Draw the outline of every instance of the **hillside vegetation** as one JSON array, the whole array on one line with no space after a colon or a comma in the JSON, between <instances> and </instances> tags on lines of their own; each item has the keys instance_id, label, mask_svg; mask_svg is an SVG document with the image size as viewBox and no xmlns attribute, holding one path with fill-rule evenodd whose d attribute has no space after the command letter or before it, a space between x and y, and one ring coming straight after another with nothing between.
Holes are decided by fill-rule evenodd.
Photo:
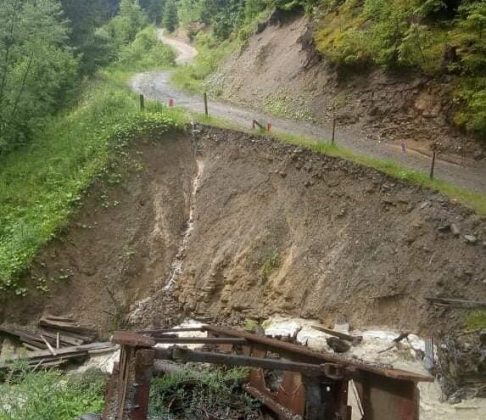
<instances>
[{"instance_id":1,"label":"hillside vegetation","mask_svg":"<svg viewBox=\"0 0 486 420\"><path fill-rule=\"evenodd\" d=\"M350 66L377 65L404 71L419 71L430 76L451 75L457 80L456 99L458 106L455 122L469 130L486 136L486 34L486 2L470 0L389 0L327 0L322 2L315 15L317 21L315 38L318 50L338 64Z\"/></svg>"},{"instance_id":2,"label":"hillside vegetation","mask_svg":"<svg viewBox=\"0 0 486 420\"><path fill-rule=\"evenodd\" d=\"M56 2L48 0L44 2L25 2L20 9L16 2L11 2L13 9L2 9L0 19L6 18L6 12L27 14L28 20L18 17L22 25L37 19L44 31L53 34L57 25L59 35L56 48L45 44L44 62L26 61L24 48L41 57L36 45L45 41L23 27L27 33L12 41L10 59L0 62L5 82L4 106L0 113L0 292L9 290L21 295L27 293L28 285L18 283L19 276L42 246L60 231L83 194L97 176L109 173L110 163L132 137L133 133L156 127L163 132L177 125L177 120L162 107L148 103L145 114L140 113L138 98L127 90L126 81L131 73L140 70L166 68L174 64L174 52L156 40L155 27L146 25L147 17L134 0L122 0L119 14L99 28L92 27L92 36L107 41L98 45L111 52L109 57L105 57L104 69L99 62L90 71L94 72L89 77L78 64L83 63L90 68L94 63L92 55L87 58L69 45L67 23L59 19L60 5ZM21 83L14 77L20 72ZM44 284L36 284L37 288L42 290ZM46 77L36 77L40 72ZM6 29L0 24L0 32ZM88 49L88 44L79 41Z\"/></svg>"},{"instance_id":3,"label":"hillside vegetation","mask_svg":"<svg viewBox=\"0 0 486 420\"><path fill-rule=\"evenodd\" d=\"M361 70L379 66L391 71L411 75L425 75L431 78L449 78L454 87L455 121L457 126L484 139L486 134L486 2L479 0L269 0L232 0L228 3L211 0L181 0L177 3L178 13L171 21L169 30L179 24L187 29L203 52L191 68L181 70L175 80L177 85L193 90L201 90L201 81L216 68L221 59L230 51L242 46L258 25L275 8L294 13L307 13L312 23L314 43L317 50L331 62L342 68Z\"/></svg>"}]
</instances>

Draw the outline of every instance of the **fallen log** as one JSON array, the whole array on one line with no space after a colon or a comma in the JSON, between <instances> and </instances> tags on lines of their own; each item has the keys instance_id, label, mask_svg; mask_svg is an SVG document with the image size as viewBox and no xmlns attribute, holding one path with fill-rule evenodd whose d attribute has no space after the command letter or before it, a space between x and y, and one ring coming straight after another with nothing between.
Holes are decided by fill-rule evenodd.
<instances>
[{"instance_id":1,"label":"fallen log","mask_svg":"<svg viewBox=\"0 0 486 420\"><path fill-rule=\"evenodd\" d=\"M430 302L437 305L468 309L486 309L486 302L469 300L464 299L450 298L426 297L425 299Z\"/></svg>"}]
</instances>

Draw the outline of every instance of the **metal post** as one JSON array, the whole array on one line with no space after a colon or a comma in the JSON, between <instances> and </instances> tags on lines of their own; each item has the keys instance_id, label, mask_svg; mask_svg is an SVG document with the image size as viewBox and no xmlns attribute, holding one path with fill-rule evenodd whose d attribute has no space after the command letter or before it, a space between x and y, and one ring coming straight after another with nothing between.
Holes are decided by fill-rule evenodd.
<instances>
[{"instance_id":1,"label":"metal post","mask_svg":"<svg viewBox=\"0 0 486 420\"><path fill-rule=\"evenodd\" d=\"M433 180L434 178L435 165L436 157L436 152L437 151L433 150L431 166L430 173L430 179Z\"/></svg>"},{"instance_id":2,"label":"metal post","mask_svg":"<svg viewBox=\"0 0 486 420\"><path fill-rule=\"evenodd\" d=\"M144 95L142 94L140 94L140 111L142 111L143 112L145 108L144 101Z\"/></svg>"},{"instance_id":3,"label":"metal post","mask_svg":"<svg viewBox=\"0 0 486 420\"><path fill-rule=\"evenodd\" d=\"M208 103L207 94L208 93L204 92L204 100L205 114L207 118L209 116L208 109Z\"/></svg>"}]
</instances>

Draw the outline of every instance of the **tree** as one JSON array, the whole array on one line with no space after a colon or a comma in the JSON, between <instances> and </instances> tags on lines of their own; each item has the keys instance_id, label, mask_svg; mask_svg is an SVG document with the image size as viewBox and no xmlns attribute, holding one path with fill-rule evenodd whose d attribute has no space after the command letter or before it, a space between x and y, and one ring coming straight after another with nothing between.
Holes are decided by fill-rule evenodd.
<instances>
[{"instance_id":1,"label":"tree","mask_svg":"<svg viewBox=\"0 0 486 420\"><path fill-rule=\"evenodd\" d=\"M159 25L161 22L164 0L140 0L140 5L145 11L150 22Z\"/></svg>"},{"instance_id":2,"label":"tree","mask_svg":"<svg viewBox=\"0 0 486 420\"><path fill-rule=\"evenodd\" d=\"M113 8L119 6L111 1L103 0L87 0L83 1L75 0L61 0L63 10L63 14L69 21L71 30L70 35L70 45L73 47L76 54L80 59L80 70L81 74L91 74L100 66L106 64L109 60L109 46L106 38L98 36L96 30L101 26L107 22L113 12Z\"/></svg>"},{"instance_id":3,"label":"tree","mask_svg":"<svg viewBox=\"0 0 486 420\"><path fill-rule=\"evenodd\" d=\"M163 25L169 32L173 32L176 28L178 24L178 19L177 6L175 0L167 0L164 12L162 21Z\"/></svg>"},{"instance_id":4,"label":"tree","mask_svg":"<svg viewBox=\"0 0 486 420\"><path fill-rule=\"evenodd\" d=\"M62 18L60 2L56 0L25 0L21 2L16 0L2 0L0 11L0 155L18 146L28 142L33 132L39 125L44 117L55 110L68 90L73 86L77 73L77 63L67 43L69 35L68 26Z\"/></svg>"}]
</instances>

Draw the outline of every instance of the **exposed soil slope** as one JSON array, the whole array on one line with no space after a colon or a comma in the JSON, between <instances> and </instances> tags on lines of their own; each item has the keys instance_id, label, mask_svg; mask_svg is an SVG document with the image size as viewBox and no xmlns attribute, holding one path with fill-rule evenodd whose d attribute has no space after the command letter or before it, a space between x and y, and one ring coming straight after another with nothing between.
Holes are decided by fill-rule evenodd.
<instances>
[{"instance_id":1,"label":"exposed soil slope","mask_svg":"<svg viewBox=\"0 0 486 420\"><path fill-rule=\"evenodd\" d=\"M0 319L20 323L36 322L42 312L54 314L72 314L82 322L97 325L102 332L111 329L126 313L129 304L150 295L156 290L162 287L170 273L171 264L178 250L178 244L186 223L189 211L189 200L193 175L196 169L191 142L186 136L171 135L161 140L140 140L129 156L119 161L116 172L97 182L69 226L65 234L53 241L41 252L28 276L28 283L42 285L45 280L49 289L48 293L37 292L26 298L11 300L0 305Z\"/></svg>"},{"instance_id":2,"label":"exposed soil slope","mask_svg":"<svg viewBox=\"0 0 486 420\"><path fill-rule=\"evenodd\" d=\"M433 141L439 142L442 150L461 155L464 148L468 155L479 160L486 156L480 142L459 132L452 125L453 112L452 93L454 87L451 78L432 79L408 72L404 74L391 74L379 69L358 68L353 71L342 71L331 65L314 49L312 28L306 17L274 13L240 51L232 55L215 75L208 82L212 92L228 100L282 115L327 124L332 118L335 106L338 123L365 134L370 141L405 142L408 147L423 153L430 153L430 146Z\"/></svg>"},{"instance_id":3,"label":"exposed soil slope","mask_svg":"<svg viewBox=\"0 0 486 420\"><path fill-rule=\"evenodd\" d=\"M39 257L30 275L35 282L39 277L56 278L70 272L70 279L56 284L49 293L2 305L3 317L10 321L28 321L46 311L57 313L72 313L80 320L97 324L104 331L109 330L114 317L102 311L115 313L116 309L105 288L110 288L126 310L133 302L131 321L137 325L160 324L166 317L178 316L178 304L170 303L173 295L187 315L208 315L226 321L240 321L246 317L264 318L276 312L331 321L342 317L357 326L373 324L431 332L460 323L460 313L433 307L423 297L439 295L476 299L486 299L486 222L460 206L433 192L398 182L373 170L271 140L238 132L200 127L193 134L169 136L158 142L142 141L132 153L131 163L120 185L104 189L101 182L80 210L64 238L54 241ZM180 270L172 287L164 290L175 264ZM466 243L465 234L475 235L476 243ZM451 222L462 232L456 236L449 229ZM116 200L120 204L103 208L101 202L112 203Z\"/></svg>"}]
</instances>

